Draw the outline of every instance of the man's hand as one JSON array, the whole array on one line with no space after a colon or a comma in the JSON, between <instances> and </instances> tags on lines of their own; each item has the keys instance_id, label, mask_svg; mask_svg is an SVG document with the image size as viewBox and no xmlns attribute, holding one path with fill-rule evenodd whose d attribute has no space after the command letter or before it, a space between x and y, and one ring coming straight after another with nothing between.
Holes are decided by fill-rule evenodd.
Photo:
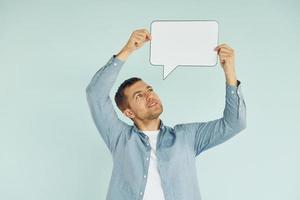
<instances>
[{"instance_id":1,"label":"man's hand","mask_svg":"<svg viewBox=\"0 0 300 200\"><path fill-rule=\"evenodd\" d=\"M152 39L150 33L145 29L141 29L133 31L127 43L117 55L117 59L118 58L122 60L126 60L129 55L134 51L138 49L143 46L143 44L147 42Z\"/></svg>"},{"instance_id":2,"label":"man's hand","mask_svg":"<svg viewBox=\"0 0 300 200\"><path fill-rule=\"evenodd\" d=\"M218 52L220 62L224 71L226 79L226 82L230 85L238 86L237 85L237 80L235 72L234 59L235 59L234 54L234 49L230 48L228 45L224 44L219 44L214 50Z\"/></svg>"}]
</instances>

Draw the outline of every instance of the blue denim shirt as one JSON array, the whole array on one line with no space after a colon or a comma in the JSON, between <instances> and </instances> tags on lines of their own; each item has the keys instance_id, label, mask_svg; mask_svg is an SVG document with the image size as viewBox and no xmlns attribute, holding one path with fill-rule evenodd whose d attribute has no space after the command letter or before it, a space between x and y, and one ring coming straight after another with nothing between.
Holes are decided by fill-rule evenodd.
<instances>
[{"instance_id":1,"label":"blue denim shirt","mask_svg":"<svg viewBox=\"0 0 300 200\"><path fill-rule=\"evenodd\" d=\"M238 85L234 86L226 84L226 94L225 107L222 118L206 122L196 122L176 124L174 127L166 126L160 118L160 129L156 146L158 169L161 179L162 188L165 196L165 200L200 200L201 198L197 177L196 162L196 157L201 153L208 149L224 142L232 137L246 128L246 108L241 89L241 83L238 79ZM149 163L149 159L151 151L147 135L140 131L133 122L132 126L119 119L114 109L110 95L111 88L115 82L121 68L125 61L118 59L114 54L105 65L96 72L86 89L87 99L91 114L96 127L113 157L113 168L106 199L109 200L141 200L143 197L147 179Z\"/></svg>"}]
</instances>

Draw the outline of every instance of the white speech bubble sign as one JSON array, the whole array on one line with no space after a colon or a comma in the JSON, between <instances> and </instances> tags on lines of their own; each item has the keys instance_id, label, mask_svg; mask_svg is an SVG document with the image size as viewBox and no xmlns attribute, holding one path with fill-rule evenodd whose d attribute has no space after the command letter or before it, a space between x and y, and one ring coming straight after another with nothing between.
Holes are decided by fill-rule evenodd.
<instances>
[{"instance_id":1,"label":"white speech bubble sign","mask_svg":"<svg viewBox=\"0 0 300 200\"><path fill-rule=\"evenodd\" d=\"M211 67L217 65L217 51L213 50L218 44L218 22L215 20L156 20L151 22L150 33L152 38L150 42L150 63L153 65L164 65L163 78L164 79L179 65L183 66L186 65L198 67L201 66L206 66Z\"/></svg>"}]
</instances>

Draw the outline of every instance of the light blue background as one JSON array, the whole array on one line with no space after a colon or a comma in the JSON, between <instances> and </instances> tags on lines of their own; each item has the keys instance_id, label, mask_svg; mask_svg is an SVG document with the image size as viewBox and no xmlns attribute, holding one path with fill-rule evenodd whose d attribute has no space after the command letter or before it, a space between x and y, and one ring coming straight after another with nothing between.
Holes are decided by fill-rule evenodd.
<instances>
[{"instance_id":1,"label":"light blue background","mask_svg":"<svg viewBox=\"0 0 300 200\"><path fill-rule=\"evenodd\" d=\"M251 200L255 199L290 200L300 200L300 178L299 83L300 63L299 59L300 29L300 4L296 0L276 1L139 1L49 1L0 1L0 133L0 200L62 200L105 199L112 168L112 159L93 122L88 107L85 95L85 88L96 71L124 46L133 30L144 28L150 29L150 23L156 19L180 20L184 19L215 20L219 22L219 43L225 43L235 49L237 78L241 81L247 109L247 129L227 142L207 151L197 159L198 175L201 194L204 200ZM161 117L167 125L173 126L177 123L212 120L221 117L225 103L225 78L220 64L212 68L177 67L166 80L162 80L162 66L152 66L149 62L149 42L127 59L112 92L112 97L118 86L123 80L132 76L138 76L154 86L161 98L164 106L164 111ZM131 124L122 114L118 111L121 118Z\"/></svg>"}]
</instances>

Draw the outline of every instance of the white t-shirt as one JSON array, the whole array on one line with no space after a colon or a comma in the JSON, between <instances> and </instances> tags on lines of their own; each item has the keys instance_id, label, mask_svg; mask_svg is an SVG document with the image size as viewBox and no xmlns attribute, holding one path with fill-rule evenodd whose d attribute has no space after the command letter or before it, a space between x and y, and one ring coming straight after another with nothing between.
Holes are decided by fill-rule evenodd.
<instances>
[{"instance_id":1,"label":"white t-shirt","mask_svg":"<svg viewBox=\"0 0 300 200\"><path fill-rule=\"evenodd\" d=\"M151 153L149 163L148 175L144 194L143 200L165 200L161 184L161 180L159 172L157 166L156 147L158 132L159 134L159 130L155 130L157 131L142 131L149 137L149 141L151 148Z\"/></svg>"}]
</instances>

